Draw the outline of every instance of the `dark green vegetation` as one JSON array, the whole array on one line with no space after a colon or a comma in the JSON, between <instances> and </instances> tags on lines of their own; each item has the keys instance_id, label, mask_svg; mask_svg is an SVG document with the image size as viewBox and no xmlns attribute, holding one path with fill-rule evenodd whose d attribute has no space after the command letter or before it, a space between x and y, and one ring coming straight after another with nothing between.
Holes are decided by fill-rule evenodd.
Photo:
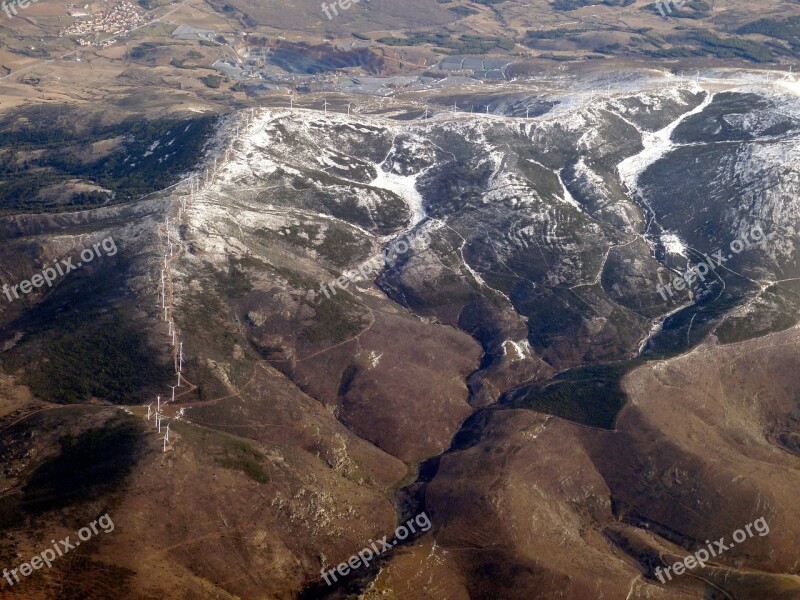
<instances>
[{"instance_id":1,"label":"dark green vegetation","mask_svg":"<svg viewBox=\"0 0 800 600\"><path fill-rule=\"evenodd\" d=\"M222 272L217 273L218 287L223 296L229 298L240 298L252 291L253 287L246 271L246 265L242 265L242 261L228 257L228 273Z\"/></svg>"},{"instance_id":2,"label":"dark green vegetation","mask_svg":"<svg viewBox=\"0 0 800 600\"><path fill-rule=\"evenodd\" d=\"M148 120L135 116L113 124L106 123L100 115L86 115L74 109L47 105L10 110L0 121L0 213L37 212L53 212L128 201L167 187L177 181L180 174L195 166L215 121L212 117ZM71 190L71 183L77 181L97 186L107 191L90 193Z\"/></svg>"},{"instance_id":3,"label":"dark green vegetation","mask_svg":"<svg viewBox=\"0 0 800 600\"><path fill-rule=\"evenodd\" d=\"M511 392L501 399L501 404L514 408L524 408L561 417L585 425L607 429L613 429L618 414L626 400L626 396L620 385L623 377L634 368L643 363L640 359L613 364L588 366L572 369L559 375L545 385L527 386Z\"/></svg>"},{"instance_id":4,"label":"dark green vegetation","mask_svg":"<svg viewBox=\"0 0 800 600\"><path fill-rule=\"evenodd\" d=\"M16 326L25 329L28 334L20 344L0 358L2 368L11 370L24 369L24 379L36 396L54 403L70 403L85 402L93 397L116 404L136 404L173 378L172 369L166 357L158 355L148 344L143 332L127 317L130 313L125 303L130 300L119 294L128 265L124 257L125 249L120 246L119 254L112 257L105 256L69 275L51 292L30 310Z\"/></svg>"},{"instance_id":5,"label":"dark green vegetation","mask_svg":"<svg viewBox=\"0 0 800 600\"><path fill-rule=\"evenodd\" d=\"M510 51L514 48L515 42L509 38L472 35L463 34L456 39L445 33L428 33L414 32L404 38L388 37L378 38L378 42L391 46L407 46L430 45L443 49L449 54L484 54L497 49Z\"/></svg>"},{"instance_id":6,"label":"dark green vegetation","mask_svg":"<svg viewBox=\"0 0 800 600\"><path fill-rule=\"evenodd\" d=\"M337 46L325 43L311 45L304 42L297 43L289 42L283 39L276 40L266 57L269 62L289 72L312 74L338 70L353 67L359 67L370 73L379 73L383 68L383 57L369 48L343 49Z\"/></svg>"},{"instance_id":7,"label":"dark green vegetation","mask_svg":"<svg viewBox=\"0 0 800 600\"><path fill-rule=\"evenodd\" d=\"M580 51L589 51L610 56L629 56L644 55L649 57L670 59L696 57L713 57L721 59L739 59L757 63L769 63L792 57L800 57L800 42L793 33L798 26L795 21L783 26L768 20L762 20L740 28L735 36L724 35L699 28L678 27L675 33L663 36L648 28L635 29L612 26L594 26L590 28L558 28L546 30L528 30L521 43L530 48L543 51L554 49ZM701 19L709 15L710 6L703 1L686 3L682 9L674 9L668 18ZM618 36L619 41L601 44L601 34ZM767 41L756 37L743 37L752 33L775 38ZM653 4L646 9L651 10L661 19Z\"/></svg>"},{"instance_id":8,"label":"dark green vegetation","mask_svg":"<svg viewBox=\"0 0 800 600\"><path fill-rule=\"evenodd\" d=\"M769 287L761 293L750 311L742 315L735 315L729 317L714 331L721 343L734 343L766 335L770 333L787 329L795 325L800 314L800 295L796 285L792 286L788 283L780 283Z\"/></svg>"},{"instance_id":9,"label":"dark green vegetation","mask_svg":"<svg viewBox=\"0 0 800 600\"><path fill-rule=\"evenodd\" d=\"M789 51L782 52L776 47L769 47L764 44L754 41L739 38L729 37L724 38L710 32L698 29L689 31L670 40L676 46L687 43L691 43L697 47L693 51L694 56L713 56L717 58L741 58L757 63L774 61L781 55L792 55ZM669 50L661 50L650 52L653 57L669 57L670 53L676 50L681 51L680 47Z\"/></svg>"},{"instance_id":10,"label":"dark green vegetation","mask_svg":"<svg viewBox=\"0 0 800 600\"><path fill-rule=\"evenodd\" d=\"M228 469L240 471L254 481L263 484L270 481L270 476L264 464L264 457L261 451L257 449L254 443L239 437L205 428L201 429L195 426L176 421L173 426L182 438L190 442L205 455L211 457L216 465Z\"/></svg>"},{"instance_id":11,"label":"dark green vegetation","mask_svg":"<svg viewBox=\"0 0 800 600\"><path fill-rule=\"evenodd\" d=\"M158 42L148 41L138 45L129 50L129 59L137 61L141 61L149 58L157 48L166 48L166 45Z\"/></svg>"},{"instance_id":12,"label":"dark green vegetation","mask_svg":"<svg viewBox=\"0 0 800 600\"><path fill-rule=\"evenodd\" d=\"M556 28L557 29L539 30L528 30L523 41L526 46L535 47L534 44L536 40L552 40L566 38L584 32L584 29Z\"/></svg>"},{"instance_id":13,"label":"dark green vegetation","mask_svg":"<svg viewBox=\"0 0 800 600\"><path fill-rule=\"evenodd\" d=\"M356 235L353 230L337 224L330 227L326 233L324 239L317 249L320 254L334 265L341 267L347 266L358 259L364 259L371 248L370 243L361 237Z\"/></svg>"},{"instance_id":14,"label":"dark green vegetation","mask_svg":"<svg viewBox=\"0 0 800 600\"><path fill-rule=\"evenodd\" d=\"M152 359L152 350L148 348L143 335L120 320L116 319L109 323L99 323L76 330L67 330L53 339L47 346L40 362L31 366L26 375L26 382L36 396L54 403L75 403L84 402L94 397L116 404L132 404L140 401L141 390L157 381L168 381L171 377L171 370L166 366L155 364Z\"/></svg>"},{"instance_id":15,"label":"dark green vegetation","mask_svg":"<svg viewBox=\"0 0 800 600\"><path fill-rule=\"evenodd\" d=\"M214 74L210 74L200 78L203 83L210 88L215 89L219 88L223 79L221 76Z\"/></svg>"},{"instance_id":16,"label":"dark green vegetation","mask_svg":"<svg viewBox=\"0 0 800 600\"><path fill-rule=\"evenodd\" d=\"M462 6L456 6L454 7L450 7L447 9L460 17L464 17L474 15L479 13L479 11L474 9L470 7Z\"/></svg>"},{"instance_id":17,"label":"dark green vegetation","mask_svg":"<svg viewBox=\"0 0 800 600\"><path fill-rule=\"evenodd\" d=\"M143 427L140 421L132 418L120 417L100 428L92 429L76 436L66 435L60 439L60 453L37 468L29 478L23 490L24 495L20 506L30 514L41 514L51 510L82 503L117 489L131 470L144 446Z\"/></svg>"},{"instance_id":18,"label":"dark green vegetation","mask_svg":"<svg viewBox=\"0 0 800 600\"><path fill-rule=\"evenodd\" d=\"M366 185L360 185L326 173L306 170L307 177L320 186L313 187L305 180L296 176L292 181L292 187L301 193L289 198L292 208L311 209L359 226L380 235L386 235L393 232L409 222L410 213L404 201L395 193L383 190L377 190ZM352 192L344 197L336 190L326 190L324 186L336 186L341 190L349 189L377 195L376 205L371 209L364 206ZM272 199L272 195L263 194L265 203Z\"/></svg>"},{"instance_id":19,"label":"dark green vegetation","mask_svg":"<svg viewBox=\"0 0 800 600\"><path fill-rule=\"evenodd\" d=\"M345 267L360 259L365 259L372 245L353 229L337 223L326 224L324 235L318 240L323 229L322 225L304 222L283 227L276 231L268 229L261 229L257 231L258 235L271 242L281 242L295 247L318 252L320 256L337 267Z\"/></svg>"},{"instance_id":20,"label":"dark green vegetation","mask_svg":"<svg viewBox=\"0 0 800 600\"><path fill-rule=\"evenodd\" d=\"M353 337L360 332L369 324L369 320L362 307L351 294L337 287L336 294L328 298L323 295L317 297L317 303L305 302L316 311L316 317L314 323L303 330L300 334L300 339L307 342L317 342L338 343Z\"/></svg>"},{"instance_id":21,"label":"dark green vegetation","mask_svg":"<svg viewBox=\"0 0 800 600\"><path fill-rule=\"evenodd\" d=\"M247 366L246 356L239 359L233 359L237 344L244 344L244 340L233 331L225 318L226 312L224 305L220 298L221 291L212 291L212 287L222 291L226 281L230 282L232 276L234 288L244 293L243 288L239 287L246 279L246 273L234 262L233 271L234 275L216 272L216 277L223 279L204 280L204 290L191 290L186 293L184 314L179 314L178 327L182 329L189 329L192 323L202 323L203 327L195 330L196 337L191 341L192 345L186 349L188 353L198 357L197 362L202 370L201 374L196 375L199 395L204 400L224 393L229 389L217 378L206 373L205 364L207 360L223 360L230 363L230 376L233 377ZM234 302L238 299L232 294L229 298ZM234 385L239 380L233 380Z\"/></svg>"},{"instance_id":22,"label":"dark green vegetation","mask_svg":"<svg viewBox=\"0 0 800 600\"><path fill-rule=\"evenodd\" d=\"M269 475L262 463L263 459L263 455L245 442L239 441L237 444L231 443L224 447L222 455L214 458L217 464L225 468L241 471L251 479L259 483L267 483L269 480Z\"/></svg>"},{"instance_id":23,"label":"dark green vegetation","mask_svg":"<svg viewBox=\"0 0 800 600\"><path fill-rule=\"evenodd\" d=\"M747 24L737 29L736 33L741 35L754 34L758 34L791 42L792 46L796 48L800 45L800 17L796 16L778 19L770 18L761 19Z\"/></svg>"},{"instance_id":24,"label":"dark green vegetation","mask_svg":"<svg viewBox=\"0 0 800 600\"><path fill-rule=\"evenodd\" d=\"M754 139L757 135L770 136L780 135L800 127L800 123L790 115L778 120L770 127L761 131L752 131L742 123L732 122L730 117L754 111L771 112L776 116L781 115L780 109L770 104L767 100L751 93L737 93L723 92L715 95L714 102L701 113L693 115L682 121L673 134L673 139L680 143L747 141ZM710 161L707 154L690 155L686 162L693 161L697 158ZM716 153L711 155L715 161L720 161ZM736 189L731 186L730 193L736 193ZM694 169L702 169L701 166Z\"/></svg>"}]
</instances>

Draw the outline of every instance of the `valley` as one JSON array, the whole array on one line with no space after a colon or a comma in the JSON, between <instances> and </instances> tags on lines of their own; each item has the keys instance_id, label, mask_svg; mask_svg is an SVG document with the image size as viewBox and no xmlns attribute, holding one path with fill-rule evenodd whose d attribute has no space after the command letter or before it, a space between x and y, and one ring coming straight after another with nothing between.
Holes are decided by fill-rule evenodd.
<instances>
[{"instance_id":1,"label":"valley","mask_svg":"<svg viewBox=\"0 0 800 600\"><path fill-rule=\"evenodd\" d=\"M800 589L794 543L800 526L792 507L797 475L796 355L797 191L798 88L792 76L726 69L691 79L635 70L575 90L567 80L496 85L489 94L472 91L396 94L386 106L327 96L324 109L278 106L235 111L209 123L198 117L147 129L111 148L115 161L177 165L155 192L85 208L47 206L5 216L4 280L18 281L38 265L107 235L116 240L120 253L72 274L52 290L5 308L2 316L4 392L3 455L7 458L0 501L6 534L0 552L6 563L30 550L29 531L53 531L54 519L84 523L95 510L109 510L118 528L95 549L26 582L26 598L69 597L63 578L97 584L94 597L122 576L132 597L168 596L179 588L187 597L420 598L536 597L613 598L796 597ZM53 452L68 436L99 447L112 462L74 496L42 509L41 474L73 469L68 455ZM665 586L656 579L653 568L764 514L772 532ZM144 408L167 384L176 359L161 310L158 274L167 252L165 218L176 247L167 263L169 312L183 349L184 386L163 409L173 429L165 453ZM332 587L321 583L318 574L424 509L434 527ZM679 305L665 301L656 287L755 224L774 235L686 289ZM327 297L320 289L406 236L423 234L431 241ZM133 379L113 378L118 407L103 401L109 391L79 383L97 380L113 364ZM127 444L107 446L99 431L126 432ZM19 120L15 137L39 144L32 127ZM490 105L489 114L447 109L452 104ZM124 338L128 353L97 352L103 335L112 349ZM203 123L203 141L174 142Z\"/></svg>"}]
</instances>

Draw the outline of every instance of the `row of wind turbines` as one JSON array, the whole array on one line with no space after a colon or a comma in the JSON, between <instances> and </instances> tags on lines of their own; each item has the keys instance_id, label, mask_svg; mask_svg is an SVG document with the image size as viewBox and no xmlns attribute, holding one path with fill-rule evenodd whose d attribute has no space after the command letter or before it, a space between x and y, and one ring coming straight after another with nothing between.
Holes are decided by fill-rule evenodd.
<instances>
[{"instance_id":1,"label":"row of wind turbines","mask_svg":"<svg viewBox=\"0 0 800 600\"><path fill-rule=\"evenodd\" d=\"M169 386L171 390L171 399L163 401L165 405L169 402L174 403L176 389L181 387L186 381L182 376L184 358L183 351L183 341L180 340L174 320L173 289L170 264L177 256L176 247L180 249L183 245L181 241L177 226L183 222L187 210L212 184L218 175L219 159L214 157L213 165L206 168L203 176L193 176L188 179L189 193L180 199L176 221L170 221L169 214L165 219L163 226L166 238L165 245L164 264L160 274L160 285L161 307L164 321L167 325L169 341L174 356L177 380L176 385ZM169 441L170 425L162 409L161 395L157 395L156 410L152 410L152 403L147 405L146 419L153 422L154 427L158 434L163 436L163 452L167 451ZM225 160L230 160L231 155L235 152L235 145L240 133L240 125L236 125L236 135L223 152ZM249 129L255 118L255 111L250 110L245 119L245 127Z\"/></svg>"},{"instance_id":2,"label":"row of wind turbines","mask_svg":"<svg viewBox=\"0 0 800 600\"><path fill-rule=\"evenodd\" d=\"M697 70L694 76L685 76L683 71L679 73L679 86L683 86L685 77L690 83L693 78L695 86L699 85L701 71ZM289 108L294 109L296 101L293 94L289 94ZM323 100L323 112L327 116L329 104L325 97ZM423 119L427 120L431 118L429 108L425 107ZM452 108L452 114L454 115L461 110L455 101ZM480 105L480 107L485 109L486 115L490 114L491 104ZM792 75L792 66L790 65L788 73L782 78L786 80L791 79ZM596 90L592 89L590 93L590 102L593 102L596 94ZM347 116L351 114L352 103L347 103ZM525 118L529 120L531 108L526 106L526 113ZM609 98L612 96L609 84L606 90L606 94ZM475 106L471 104L469 112L474 112ZM766 77L769 79L769 72ZM466 112L465 108L462 112Z\"/></svg>"},{"instance_id":3,"label":"row of wind turbines","mask_svg":"<svg viewBox=\"0 0 800 600\"><path fill-rule=\"evenodd\" d=\"M171 401L175 402L175 389L181 387L182 381L183 355L183 342L179 340L173 316L172 277L171 279L170 263L176 255L175 248L180 245L179 237L177 229L167 216L164 223L164 230L166 234L166 242L163 267L160 274L160 284L161 308L164 312L163 317L168 326L168 338L173 352L177 352L177 362L176 367L177 383L171 387ZM160 394L157 398L155 413L152 409L152 403L148 404L146 417L148 421L153 420L155 428L159 435L163 435L163 452L166 452L169 441L170 426L168 421L164 424L165 416L162 410ZM179 208L178 219L179 223L187 206L184 199Z\"/></svg>"}]
</instances>

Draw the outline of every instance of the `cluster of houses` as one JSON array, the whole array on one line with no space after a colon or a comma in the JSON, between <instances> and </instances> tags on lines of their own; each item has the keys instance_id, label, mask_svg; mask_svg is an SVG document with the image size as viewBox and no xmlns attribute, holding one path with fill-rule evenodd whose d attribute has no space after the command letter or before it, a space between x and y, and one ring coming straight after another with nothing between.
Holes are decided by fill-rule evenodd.
<instances>
[{"instance_id":1,"label":"cluster of houses","mask_svg":"<svg viewBox=\"0 0 800 600\"><path fill-rule=\"evenodd\" d=\"M105 46L115 42L110 38L100 40L99 36L104 33L112 36L129 32L147 21L134 4L124 0L108 10L92 15L88 13L88 4L81 7L74 5L67 5L67 13L76 17L88 16L90 18L77 20L62 32L62 36L82 36L76 41L82 46Z\"/></svg>"}]
</instances>

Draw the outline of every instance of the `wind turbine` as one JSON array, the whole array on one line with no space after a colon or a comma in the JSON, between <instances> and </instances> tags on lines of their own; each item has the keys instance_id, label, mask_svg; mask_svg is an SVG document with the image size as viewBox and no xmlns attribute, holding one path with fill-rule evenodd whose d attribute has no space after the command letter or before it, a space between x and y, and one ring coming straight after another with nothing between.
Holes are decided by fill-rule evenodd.
<instances>
[{"instance_id":1,"label":"wind turbine","mask_svg":"<svg viewBox=\"0 0 800 600\"><path fill-rule=\"evenodd\" d=\"M457 105L454 101L453 114L454 116L455 114L457 109Z\"/></svg>"},{"instance_id":2,"label":"wind turbine","mask_svg":"<svg viewBox=\"0 0 800 600\"><path fill-rule=\"evenodd\" d=\"M180 370L177 375L178 375L178 380L177 387L180 387L181 383L181 375Z\"/></svg>"},{"instance_id":3,"label":"wind turbine","mask_svg":"<svg viewBox=\"0 0 800 600\"><path fill-rule=\"evenodd\" d=\"M168 438L166 436L162 439L164 439L163 450L164 454L166 451L166 450ZM160 431L159 432L160 434Z\"/></svg>"},{"instance_id":4,"label":"wind turbine","mask_svg":"<svg viewBox=\"0 0 800 600\"><path fill-rule=\"evenodd\" d=\"M351 113L351 103L348 103L347 107L348 111L347 113L349 117Z\"/></svg>"},{"instance_id":5,"label":"wind turbine","mask_svg":"<svg viewBox=\"0 0 800 600\"><path fill-rule=\"evenodd\" d=\"M486 111L486 113L488 116L489 112L490 105L486 104L488 105L485 105Z\"/></svg>"},{"instance_id":6,"label":"wind turbine","mask_svg":"<svg viewBox=\"0 0 800 600\"><path fill-rule=\"evenodd\" d=\"M147 419L149 422L151 415L151 409L152 403L151 403L147 405Z\"/></svg>"},{"instance_id":7,"label":"wind turbine","mask_svg":"<svg viewBox=\"0 0 800 600\"><path fill-rule=\"evenodd\" d=\"M426 106L424 118L426 121L428 118L428 109Z\"/></svg>"},{"instance_id":8,"label":"wind turbine","mask_svg":"<svg viewBox=\"0 0 800 600\"><path fill-rule=\"evenodd\" d=\"M182 358L183 360L182 351L183 343L181 340L180 344L179 353L179 374L182 370Z\"/></svg>"},{"instance_id":9,"label":"wind turbine","mask_svg":"<svg viewBox=\"0 0 800 600\"><path fill-rule=\"evenodd\" d=\"M172 400L173 404L175 400L175 388L179 386L169 386L172 390Z\"/></svg>"},{"instance_id":10,"label":"wind turbine","mask_svg":"<svg viewBox=\"0 0 800 600\"><path fill-rule=\"evenodd\" d=\"M157 409L156 413L157 415L160 414L160 394L157 398Z\"/></svg>"},{"instance_id":11,"label":"wind turbine","mask_svg":"<svg viewBox=\"0 0 800 600\"><path fill-rule=\"evenodd\" d=\"M166 426L166 431L165 438L168 442L169 438L169 426L170 428L169 421Z\"/></svg>"},{"instance_id":12,"label":"wind turbine","mask_svg":"<svg viewBox=\"0 0 800 600\"><path fill-rule=\"evenodd\" d=\"M161 432L161 417L160 413L156 415L157 419L157 423L158 431L159 435Z\"/></svg>"}]
</instances>

